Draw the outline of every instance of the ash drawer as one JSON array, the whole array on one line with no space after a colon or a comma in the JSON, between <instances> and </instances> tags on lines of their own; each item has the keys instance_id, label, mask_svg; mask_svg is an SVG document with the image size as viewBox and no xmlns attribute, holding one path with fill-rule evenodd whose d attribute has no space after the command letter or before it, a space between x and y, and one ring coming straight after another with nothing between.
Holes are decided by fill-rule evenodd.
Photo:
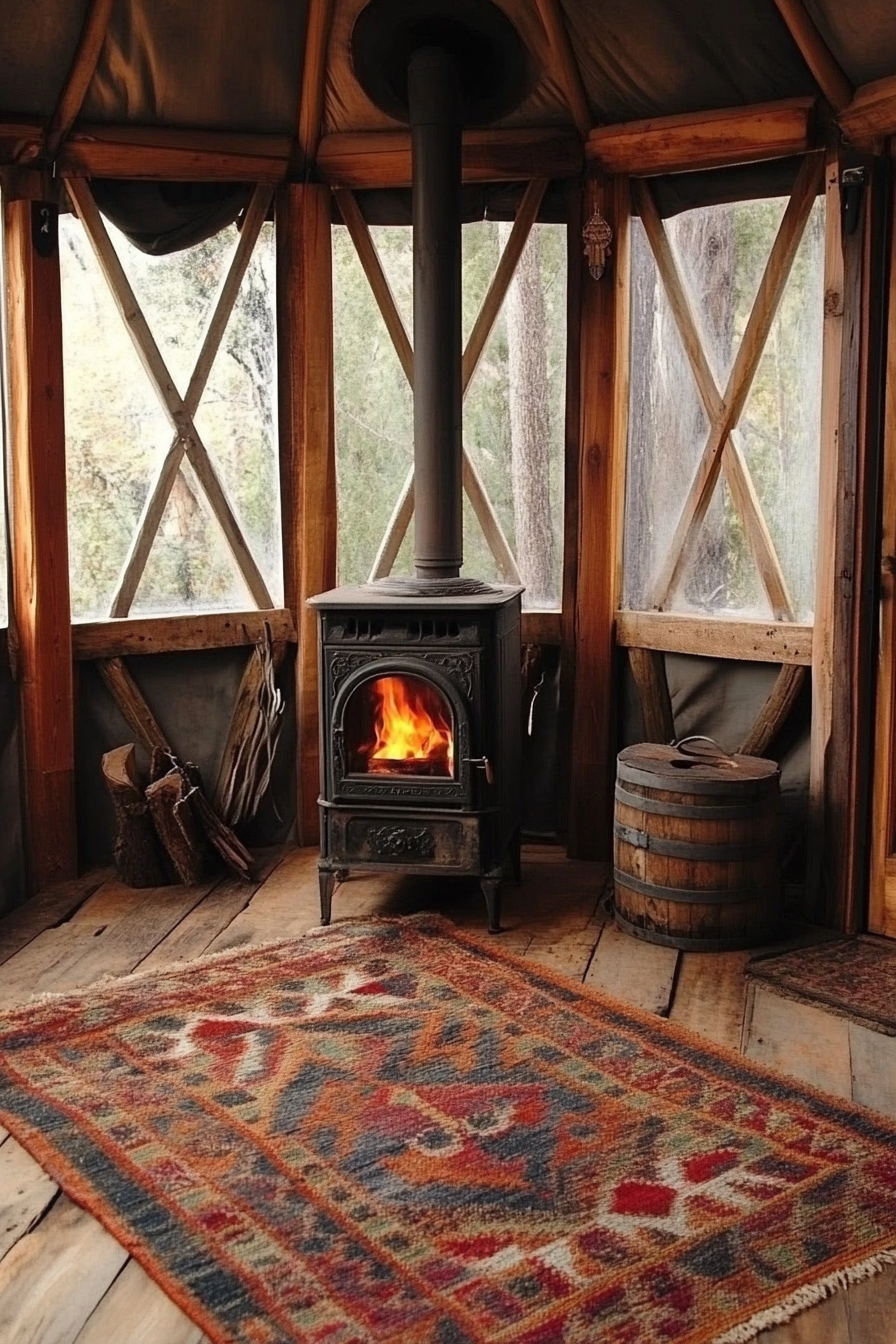
<instances>
[{"instance_id":1,"label":"ash drawer","mask_svg":"<svg viewBox=\"0 0 896 1344\"><path fill-rule=\"evenodd\" d=\"M362 816L331 811L329 819L329 858L331 862L359 863L442 867L469 871L478 869L479 851L479 819L475 817L453 818L397 818L393 815L366 814Z\"/></svg>"}]
</instances>

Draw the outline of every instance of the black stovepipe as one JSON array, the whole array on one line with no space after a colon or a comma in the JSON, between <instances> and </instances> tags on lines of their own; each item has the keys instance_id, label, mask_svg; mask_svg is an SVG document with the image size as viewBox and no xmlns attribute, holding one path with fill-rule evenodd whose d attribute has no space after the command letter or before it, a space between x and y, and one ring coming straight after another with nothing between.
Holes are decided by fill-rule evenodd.
<instances>
[{"instance_id":1,"label":"black stovepipe","mask_svg":"<svg viewBox=\"0 0 896 1344\"><path fill-rule=\"evenodd\" d=\"M463 562L462 475L461 234L462 81L455 59L441 48L428 46L415 51L407 68L412 147L414 282L414 358L415 566L418 579L441 580L458 576Z\"/></svg>"}]
</instances>

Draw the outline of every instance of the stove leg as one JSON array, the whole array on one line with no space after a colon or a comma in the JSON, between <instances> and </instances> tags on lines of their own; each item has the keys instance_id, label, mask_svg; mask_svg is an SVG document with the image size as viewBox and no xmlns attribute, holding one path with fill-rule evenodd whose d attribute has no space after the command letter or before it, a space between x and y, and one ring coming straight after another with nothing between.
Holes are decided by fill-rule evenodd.
<instances>
[{"instance_id":1,"label":"stove leg","mask_svg":"<svg viewBox=\"0 0 896 1344\"><path fill-rule=\"evenodd\" d=\"M488 932L492 934L499 934L503 931L500 924L500 878L486 878L481 879L480 885L486 902L488 917Z\"/></svg>"},{"instance_id":2,"label":"stove leg","mask_svg":"<svg viewBox=\"0 0 896 1344\"><path fill-rule=\"evenodd\" d=\"M336 880L336 874L331 871L320 869L319 874L321 926L328 926L331 921L332 898Z\"/></svg>"}]
</instances>

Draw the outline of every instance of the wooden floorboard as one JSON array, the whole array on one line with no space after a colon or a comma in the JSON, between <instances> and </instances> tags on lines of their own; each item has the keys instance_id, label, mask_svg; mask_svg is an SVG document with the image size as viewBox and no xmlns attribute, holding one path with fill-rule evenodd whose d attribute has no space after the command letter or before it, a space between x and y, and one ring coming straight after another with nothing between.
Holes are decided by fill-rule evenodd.
<instances>
[{"instance_id":1,"label":"wooden floorboard","mask_svg":"<svg viewBox=\"0 0 896 1344\"><path fill-rule=\"evenodd\" d=\"M523 881L502 891L502 936L487 934L484 899L475 881L353 876L336 888L333 921L435 910L484 942L651 1011L825 1089L896 1116L896 1041L818 1009L780 999L742 979L746 953L683 953L632 939L616 929L607 903L609 871L605 865L568 861L555 846L531 846L524 851ZM154 970L214 952L301 935L319 923L317 851L292 849L265 854L257 881L249 885L226 879L194 888L170 887L135 893L103 873L54 889L0 922L0 1006L10 1007L36 993L69 989L135 969ZM93 1219L70 1203L16 1142L0 1128L0 1344L188 1344L209 1344L204 1335ZM896 1270L889 1270L762 1334L762 1344L896 1344ZM823 931L794 926L784 930L774 950L804 945L826 935Z\"/></svg>"}]
</instances>

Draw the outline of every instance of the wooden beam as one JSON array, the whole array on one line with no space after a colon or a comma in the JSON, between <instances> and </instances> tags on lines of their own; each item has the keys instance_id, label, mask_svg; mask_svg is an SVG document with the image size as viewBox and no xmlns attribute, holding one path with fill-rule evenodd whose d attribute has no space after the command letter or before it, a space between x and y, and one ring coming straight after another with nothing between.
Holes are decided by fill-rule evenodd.
<instances>
[{"instance_id":1,"label":"wooden beam","mask_svg":"<svg viewBox=\"0 0 896 1344\"><path fill-rule=\"evenodd\" d=\"M581 410L583 384L581 360L583 328L582 315L584 290L591 282L583 257L581 238L584 205L581 180L567 183L566 277L567 285L566 322L566 353L563 476L564 483L562 588L560 622L560 663L557 735L558 774L557 824L559 833L569 840L571 807L573 802L573 730L575 718L576 658L576 621L578 582Z\"/></svg>"},{"instance_id":2,"label":"wooden beam","mask_svg":"<svg viewBox=\"0 0 896 1344\"><path fill-rule=\"evenodd\" d=\"M100 675L127 724L149 754L156 748L171 751L169 740L157 721L125 663L120 657L98 661L96 665Z\"/></svg>"},{"instance_id":3,"label":"wooden beam","mask_svg":"<svg viewBox=\"0 0 896 1344\"><path fill-rule=\"evenodd\" d=\"M839 506L838 496L841 472L841 407L844 353L845 269L841 214L839 153L835 147L828 152L825 173L826 197L825 288L822 372L821 439L818 506L818 550L815 603L815 632L812 666L812 710L808 826L807 916L819 918L824 909L826 802L826 770L833 723L834 683L839 671L835 643L835 596L837 585Z\"/></svg>"},{"instance_id":4,"label":"wooden beam","mask_svg":"<svg viewBox=\"0 0 896 1344\"><path fill-rule=\"evenodd\" d=\"M639 648L628 648L629 664L638 694L643 722L643 741L667 744L675 740L675 730L673 710L667 679L664 654L654 650Z\"/></svg>"},{"instance_id":5,"label":"wooden beam","mask_svg":"<svg viewBox=\"0 0 896 1344\"><path fill-rule=\"evenodd\" d=\"M626 440L627 436L630 302L629 185L625 177L596 182L597 205L614 232L613 262L600 282L583 278L580 366L582 380L579 449L578 548L575 611L575 681L571 743L570 797L568 827L570 855L582 858L609 858L612 842L613 787L617 741L616 691L613 622L619 600Z\"/></svg>"},{"instance_id":6,"label":"wooden beam","mask_svg":"<svg viewBox=\"0 0 896 1344\"><path fill-rule=\"evenodd\" d=\"M563 89L572 119L582 139L586 141L593 124L593 120L581 72L565 22L560 0L535 0L547 36L553 60L554 77L559 86Z\"/></svg>"},{"instance_id":7,"label":"wooden beam","mask_svg":"<svg viewBox=\"0 0 896 1344\"><path fill-rule=\"evenodd\" d=\"M896 836L896 226L896 188L891 188L890 245L887 312L884 436L880 549L880 611L872 788L872 811L869 928L874 933L896 938L896 884L892 870Z\"/></svg>"},{"instance_id":8,"label":"wooden beam","mask_svg":"<svg viewBox=\"0 0 896 1344\"><path fill-rule=\"evenodd\" d=\"M319 142L323 117L328 46L333 14L333 0L308 0L304 55L300 81L300 93L295 142L290 157L289 176L298 176L307 172L314 162Z\"/></svg>"},{"instance_id":9,"label":"wooden beam","mask_svg":"<svg viewBox=\"0 0 896 1344\"><path fill-rule=\"evenodd\" d=\"M464 182L528 181L535 177L558 178L578 176L583 164L582 146L577 136L565 127L497 128L465 131L463 137L462 170ZM411 186L411 137L408 131L335 133L323 136L318 147L316 170L321 179L331 185L351 189Z\"/></svg>"},{"instance_id":10,"label":"wooden beam","mask_svg":"<svg viewBox=\"0 0 896 1344\"><path fill-rule=\"evenodd\" d=\"M812 659L813 629L811 625L720 619L687 614L619 610L616 615L616 642L623 647L637 647L723 659L809 665Z\"/></svg>"},{"instance_id":11,"label":"wooden beam","mask_svg":"<svg viewBox=\"0 0 896 1344\"><path fill-rule=\"evenodd\" d=\"M815 99L795 98L776 102L704 112L666 116L600 127L590 132L585 147L586 159L608 172L625 172L642 177L731 165L804 153L813 147Z\"/></svg>"},{"instance_id":12,"label":"wooden beam","mask_svg":"<svg viewBox=\"0 0 896 1344\"><path fill-rule=\"evenodd\" d=\"M805 665L784 664L781 669L772 690L750 731L738 749L738 754L762 757L766 755L783 727L803 688L808 674Z\"/></svg>"},{"instance_id":13,"label":"wooden beam","mask_svg":"<svg viewBox=\"0 0 896 1344\"><path fill-rule=\"evenodd\" d=\"M844 108L837 119L845 139L850 142L863 141L896 134L896 75L888 77L860 86L848 106Z\"/></svg>"},{"instance_id":14,"label":"wooden beam","mask_svg":"<svg viewBox=\"0 0 896 1344\"><path fill-rule=\"evenodd\" d=\"M216 612L78 623L72 627L72 647L74 659L83 661L148 654L181 652L254 645L263 637L265 623L270 626L273 641L296 642L296 631L292 612L284 608L225 613Z\"/></svg>"},{"instance_id":15,"label":"wooden beam","mask_svg":"<svg viewBox=\"0 0 896 1344\"><path fill-rule=\"evenodd\" d=\"M75 53L59 98L46 130L44 148L46 159L54 160L62 143L66 138L79 114L95 71L105 39L114 0L90 0Z\"/></svg>"},{"instance_id":16,"label":"wooden beam","mask_svg":"<svg viewBox=\"0 0 896 1344\"><path fill-rule=\"evenodd\" d=\"M853 93L853 87L821 35L802 0L775 0L775 4L822 93L837 113L850 103Z\"/></svg>"},{"instance_id":17,"label":"wooden beam","mask_svg":"<svg viewBox=\"0 0 896 1344\"><path fill-rule=\"evenodd\" d=\"M169 180L239 181L275 184L283 180L286 173L291 144L290 136L160 128L100 126L83 125L71 134L61 149L57 161L57 172L64 177L139 178Z\"/></svg>"},{"instance_id":18,"label":"wooden beam","mask_svg":"<svg viewBox=\"0 0 896 1344\"><path fill-rule=\"evenodd\" d=\"M317 801L320 783L317 629L316 614L305 606L307 598L336 585L336 500L332 325L331 194L324 185L284 185L277 200L278 383L279 389L282 517L284 553L284 582L287 605L295 611L299 636L296 669L297 763L297 830L300 844L314 844L320 834Z\"/></svg>"},{"instance_id":19,"label":"wooden beam","mask_svg":"<svg viewBox=\"0 0 896 1344\"><path fill-rule=\"evenodd\" d=\"M61 301L56 206L27 200L4 202L7 357L10 412L8 449L11 463L12 605L17 633L27 841L31 884L36 889L77 875L77 838L74 779L74 720L68 558Z\"/></svg>"}]
</instances>

